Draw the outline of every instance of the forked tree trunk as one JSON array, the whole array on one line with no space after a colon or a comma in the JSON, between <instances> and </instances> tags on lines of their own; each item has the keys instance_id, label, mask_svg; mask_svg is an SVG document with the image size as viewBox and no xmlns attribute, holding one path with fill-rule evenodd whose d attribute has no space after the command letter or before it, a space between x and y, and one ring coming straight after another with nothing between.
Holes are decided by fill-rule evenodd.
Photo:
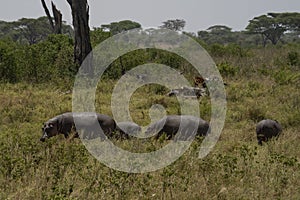
<instances>
[{"instance_id":1,"label":"forked tree trunk","mask_svg":"<svg viewBox=\"0 0 300 200\"><path fill-rule=\"evenodd\" d=\"M92 50L92 47L90 41L90 31L88 22L89 20L89 7L87 1L88 0L67 0L71 7L72 11L73 22L75 37L74 58L74 62L79 65L80 67L84 60ZM85 67L83 72L90 75L94 73L93 72L92 59L88 59L90 60L85 62Z\"/></svg>"},{"instance_id":2,"label":"forked tree trunk","mask_svg":"<svg viewBox=\"0 0 300 200\"><path fill-rule=\"evenodd\" d=\"M43 7L48 18L50 25L52 29L53 33L57 34L61 34L62 32L62 16L61 12L57 9L53 2L51 2L52 4L52 10L54 18L54 22L56 23L53 23L53 19L52 18L45 2L45 0L41 0L42 4Z\"/></svg>"},{"instance_id":3,"label":"forked tree trunk","mask_svg":"<svg viewBox=\"0 0 300 200\"><path fill-rule=\"evenodd\" d=\"M52 29L53 30L54 30L54 26L52 18L49 11L45 2L45 0L41 0L42 4L43 7L48 18L50 25Z\"/></svg>"}]
</instances>

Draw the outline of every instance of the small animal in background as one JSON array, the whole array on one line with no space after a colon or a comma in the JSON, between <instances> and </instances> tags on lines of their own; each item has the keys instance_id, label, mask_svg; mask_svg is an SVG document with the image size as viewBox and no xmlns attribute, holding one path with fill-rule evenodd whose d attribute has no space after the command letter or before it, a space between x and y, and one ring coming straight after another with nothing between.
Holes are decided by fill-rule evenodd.
<instances>
[{"instance_id":1,"label":"small animal in background","mask_svg":"<svg viewBox=\"0 0 300 200\"><path fill-rule=\"evenodd\" d=\"M204 82L207 80L202 77L200 76L195 76L194 79L194 87L206 88L206 83Z\"/></svg>"},{"instance_id":2,"label":"small animal in background","mask_svg":"<svg viewBox=\"0 0 300 200\"><path fill-rule=\"evenodd\" d=\"M81 113L77 113L75 114L71 112L67 112L56 116L52 118L45 122L42 128L42 136L39 140L43 142L48 138L55 136L59 134L63 134L67 139L72 129L72 128L76 129L75 125L74 118L76 118L76 124L82 129L86 131L85 135L90 138L92 132L94 133L100 129L99 125L105 134L111 136L112 132L116 129L116 124L114 120L110 117L106 115L102 114L85 112ZM76 130L75 138L79 136Z\"/></svg>"},{"instance_id":3,"label":"small animal in background","mask_svg":"<svg viewBox=\"0 0 300 200\"><path fill-rule=\"evenodd\" d=\"M269 119L265 119L257 123L256 128L256 133L259 146L260 144L261 146L263 142L266 142L273 137L278 138L278 137L282 131L282 128L278 121Z\"/></svg>"}]
</instances>

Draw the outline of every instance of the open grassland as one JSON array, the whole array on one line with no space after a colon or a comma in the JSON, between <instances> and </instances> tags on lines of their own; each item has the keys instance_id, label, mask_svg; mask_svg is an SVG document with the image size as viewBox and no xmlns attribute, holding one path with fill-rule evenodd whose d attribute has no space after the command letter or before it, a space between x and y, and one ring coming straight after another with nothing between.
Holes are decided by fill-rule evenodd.
<instances>
[{"instance_id":1,"label":"open grassland","mask_svg":"<svg viewBox=\"0 0 300 200\"><path fill-rule=\"evenodd\" d=\"M24 83L14 84L1 83L0 88L0 199L300 199L300 82L300 65L289 65L287 58L288 51L284 49L271 48L248 51L245 56L219 57L214 58L226 83L227 105L227 115L224 128L220 139L215 147L208 156L202 159L198 159L198 153L202 138L197 138L186 153L170 166L154 172L138 174L134 174L116 171L105 166L91 156L79 139L66 140L61 136L51 138L44 143L40 141L42 123L55 115L72 110L72 83L44 84L33 85ZM160 104L164 106L168 114L179 114L180 108L176 98L164 96L167 89L157 85L139 88L131 98L130 107L131 115L136 122L142 125L147 125L150 121L148 109L154 104ZM255 124L263 118L277 119L282 125L284 130L282 136L277 140L261 146L256 145ZM110 97L116 81L104 80L98 85L95 104L97 111L111 116ZM135 152L148 152L166 145L168 141L151 139L144 143L137 139L125 140L116 140L112 141L120 147ZM210 102L208 97L204 97L199 100L201 115L204 119L209 120L210 114Z\"/></svg>"}]
</instances>

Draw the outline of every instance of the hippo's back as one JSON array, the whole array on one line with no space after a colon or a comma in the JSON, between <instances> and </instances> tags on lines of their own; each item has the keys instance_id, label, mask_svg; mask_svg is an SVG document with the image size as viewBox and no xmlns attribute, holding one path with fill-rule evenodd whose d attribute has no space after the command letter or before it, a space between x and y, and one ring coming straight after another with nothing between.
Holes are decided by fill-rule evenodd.
<instances>
[{"instance_id":1,"label":"hippo's back","mask_svg":"<svg viewBox=\"0 0 300 200\"><path fill-rule=\"evenodd\" d=\"M169 138L176 134L176 133L180 131L182 136L181 137L179 137L184 139L189 138L193 135L197 134L202 136L206 135L209 128L209 124L204 120L198 117L193 116L189 115L168 115L153 124L147 129L146 134L148 134L152 132L159 132L156 136L157 139L163 132L167 134Z\"/></svg>"},{"instance_id":2,"label":"hippo's back","mask_svg":"<svg viewBox=\"0 0 300 200\"><path fill-rule=\"evenodd\" d=\"M256 127L256 133L259 134L271 135L275 136L279 134L282 130L282 128L280 124L276 121L274 120L266 119L259 122Z\"/></svg>"},{"instance_id":3,"label":"hippo's back","mask_svg":"<svg viewBox=\"0 0 300 200\"><path fill-rule=\"evenodd\" d=\"M117 124L117 128L115 128L119 131L121 131L128 134L139 134L137 133L141 132L141 127L137 124L133 122L120 122L118 123Z\"/></svg>"}]
</instances>

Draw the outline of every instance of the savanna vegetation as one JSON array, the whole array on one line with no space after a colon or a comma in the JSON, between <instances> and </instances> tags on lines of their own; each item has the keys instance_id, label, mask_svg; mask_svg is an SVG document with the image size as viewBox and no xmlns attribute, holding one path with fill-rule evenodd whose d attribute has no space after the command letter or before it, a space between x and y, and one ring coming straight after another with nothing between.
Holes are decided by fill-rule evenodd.
<instances>
[{"instance_id":1,"label":"savanna vegetation","mask_svg":"<svg viewBox=\"0 0 300 200\"><path fill-rule=\"evenodd\" d=\"M264 44L252 34L232 32L229 27L217 26L197 34L187 33L202 45L213 58L226 84L227 106L226 122L220 140L207 157L198 160L199 147L203 138L196 138L187 152L171 165L158 171L139 174L127 173L114 170L97 161L86 149L79 139L64 139L62 135L49 139L43 143L39 141L42 123L55 115L72 110L72 89L78 65L74 64L73 53L74 42L72 37L73 33L68 31L64 34L48 34L44 37L40 36L33 40L27 37L28 30L34 23L29 25L0 22L0 78L0 199L300 199L300 193L300 134L300 56L299 33L297 29L290 30L283 34L275 45L268 38ZM192 82L195 74L191 66L180 58L165 51L147 49L132 52L124 55L110 66L98 84L95 105L97 111L112 116L110 104L111 96L114 86L123 73L138 65L146 63L159 63L168 65L178 70ZM153 84L139 88L132 96L130 104L131 115L137 124L146 125L150 122L149 109L154 103L164 105L168 114L181 114L177 98L164 96L169 91L165 87ZM261 146L256 143L255 124L265 118L277 119L283 125L283 132L278 140L273 140ZM93 47L112 35L132 27L141 27L138 23L126 21L121 23L114 22L99 28L94 28L90 33L91 43ZM145 141L133 138L129 140L112 139L116 145L132 152L149 152L165 145L170 141L149 139ZM209 121L210 113L210 97L201 97L199 101L201 117ZM225 34L215 34L219 31L224 31L230 35L239 35L245 43L241 43L234 40L223 42ZM163 26L174 27L174 21L166 21ZM179 20L180 24L177 30L182 30L183 21ZM50 26L36 26L47 30Z\"/></svg>"}]
</instances>

